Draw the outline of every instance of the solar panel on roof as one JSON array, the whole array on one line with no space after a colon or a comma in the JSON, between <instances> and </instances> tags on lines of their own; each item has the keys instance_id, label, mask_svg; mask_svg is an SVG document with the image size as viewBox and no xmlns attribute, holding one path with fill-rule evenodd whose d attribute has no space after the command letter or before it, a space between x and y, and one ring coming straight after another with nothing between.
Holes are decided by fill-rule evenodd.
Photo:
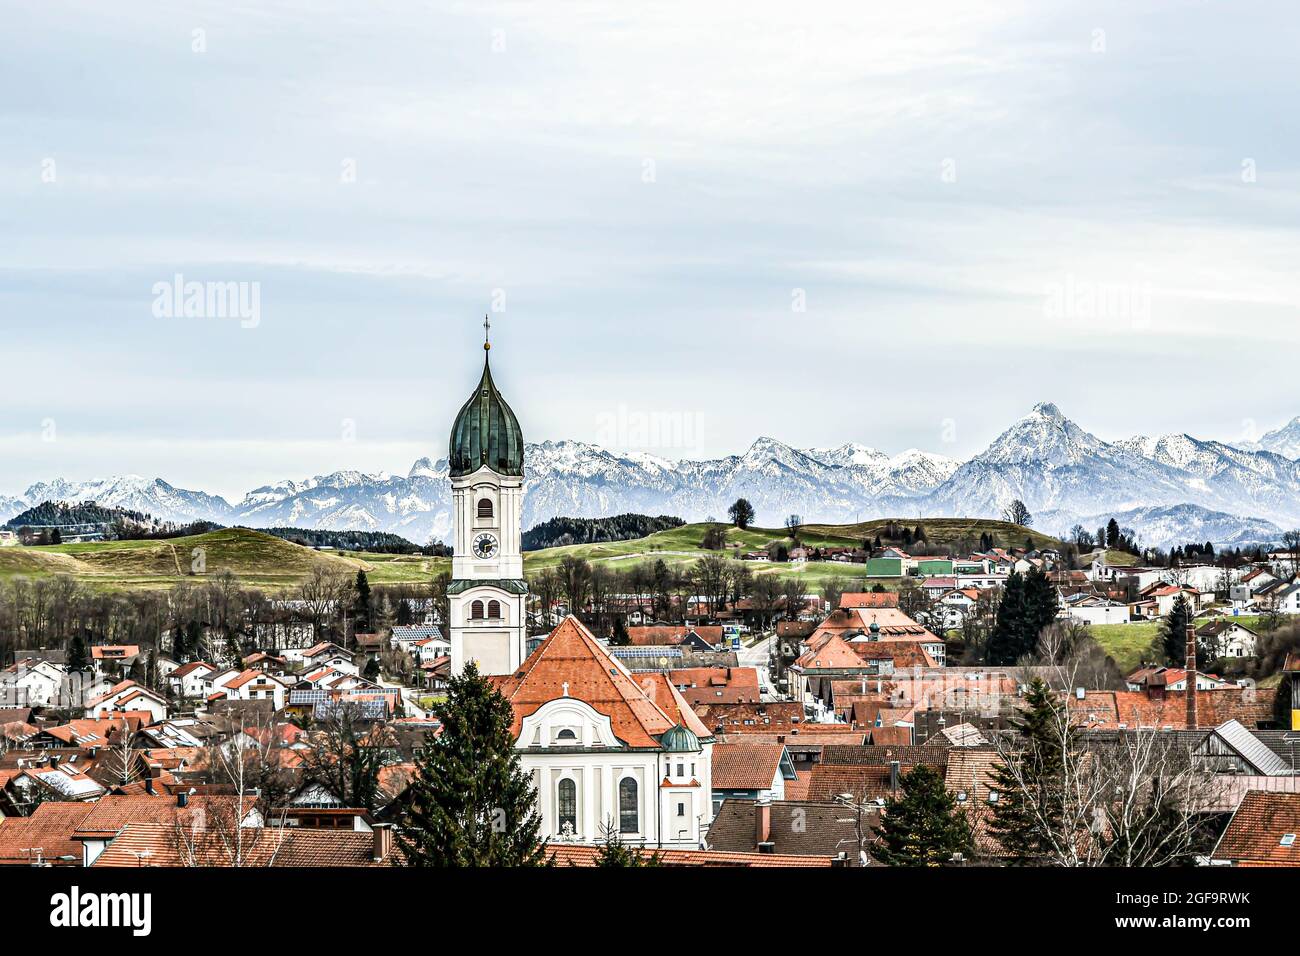
<instances>
[{"instance_id":1,"label":"solar panel on roof","mask_svg":"<svg viewBox=\"0 0 1300 956\"><path fill-rule=\"evenodd\" d=\"M679 659L685 656L680 648L669 649L654 647L616 647L609 650L614 657L634 659L646 659L663 657Z\"/></svg>"}]
</instances>

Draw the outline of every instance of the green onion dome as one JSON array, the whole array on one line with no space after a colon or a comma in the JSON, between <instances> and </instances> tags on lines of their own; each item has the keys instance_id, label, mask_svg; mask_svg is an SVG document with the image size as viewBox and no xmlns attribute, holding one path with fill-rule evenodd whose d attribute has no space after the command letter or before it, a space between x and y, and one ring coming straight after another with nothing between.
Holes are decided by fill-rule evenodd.
<instances>
[{"instance_id":1,"label":"green onion dome","mask_svg":"<svg viewBox=\"0 0 1300 956\"><path fill-rule=\"evenodd\" d=\"M663 750L670 752L698 752L701 748L698 737L688 729L679 724L674 726L663 733L660 737L660 743Z\"/></svg>"},{"instance_id":2,"label":"green onion dome","mask_svg":"<svg viewBox=\"0 0 1300 956\"><path fill-rule=\"evenodd\" d=\"M451 434L449 448L450 476L454 478L470 474L485 466L500 475L522 476L524 454L522 433L517 418L494 385L487 357L479 385L457 415Z\"/></svg>"}]
</instances>

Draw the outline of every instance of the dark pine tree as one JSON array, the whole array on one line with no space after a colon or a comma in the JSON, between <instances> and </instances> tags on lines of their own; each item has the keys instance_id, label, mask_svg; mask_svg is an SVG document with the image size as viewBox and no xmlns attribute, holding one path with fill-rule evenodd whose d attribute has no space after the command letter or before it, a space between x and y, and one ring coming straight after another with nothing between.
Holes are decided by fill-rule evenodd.
<instances>
[{"instance_id":1,"label":"dark pine tree","mask_svg":"<svg viewBox=\"0 0 1300 956\"><path fill-rule=\"evenodd\" d=\"M1016 737L1004 758L990 771L991 787L999 795L988 827L1012 862L1022 865L1034 862L1049 852L1053 839L1060 831L1060 796L1064 781L1064 752L1073 745L1073 733L1066 708L1040 678L1033 678L1028 685L1023 708L1010 725Z\"/></svg>"},{"instance_id":2,"label":"dark pine tree","mask_svg":"<svg viewBox=\"0 0 1300 956\"><path fill-rule=\"evenodd\" d=\"M973 838L970 824L965 814L957 805L955 796L946 791L942 776L930 766L918 765L902 778L903 796L888 803L877 831L878 839L872 851L878 861L890 866L915 867L936 867L950 864L958 852L968 859L973 852Z\"/></svg>"},{"instance_id":3,"label":"dark pine tree","mask_svg":"<svg viewBox=\"0 0 1300 956\"><path fill-rule=\"evenodd\" d=\"M1056 618L1059 608L1057 591L1041 568L1033 568L1025 576L1014 571L1009 575L986 651L986 662L998 666L1014 665L1024 657L1036 651L1041 633Z\"/></svg>"},{"instance_id":4,"label":"dark pine tree","mask_svg":"<svg viewBox=\"0 0 1300 956\"><path fill-rule=\"evenodd\" d=\"M536 810L537 794L522 768L511 730L513 716L511 706L469 663L462 675L450 679L447 700L435 710L444 730L438 738L428 738L416 759L416 774L409 791L397 838L407 865L433 867L513 867L546 865L545 843L540 837L541 820Z\"/></svg>"},{"instance_id":5,"label":"dark pine tree","mask_svg":"<svg viewBox=\"0 0 1300 956\"><path fill-rule=\"evenodd\" d=\"M86 644L83 638L79 635L73 635L68 648L66 664L70 673L82 672L89 669Z\"/></svg>"},{"instance_id":6,"label":"dark pine tree","mask_svg":"<svg viewBox=\"0 0 1300 956\"><path fill-rule=\"evenodd\" d=\"M1039 636L1056 618L1059 611L1059 593L1043 570L1034 568L1025 577L1025 596L1028 615L1026 641L1026 653L1032 653L1037 647Z\"/></svg>"},{"instance_id":7,"label":"dark pine tree","mask_svg":"<svg viewBox=\"0 0 1300 956\"><path fill-rule=\"evenodd\" d=\"M986 663L997 666L1014 664L1021 656L1021 623L1025 617L1025 580L1023 575L1013 569L1004 585L1002 595L995 618L995 623L986 648Z\"/></svg>"},{"instance_id":8,"label":"dark pine tree","mask_svg":"<svg viewBox=\"0 0 1300 956\"><path fill-rule=\"evenodd\" d=\"M370 633L372 629L372 616L371 589L365 571L359 570L355 581L354 614L355 628L358 633Z\"/></svg>"},{"instance_id":9,"label":"dark pine tree","mask_svg":"<svg viewBox=\"0 0 1300 956\"><path fill-rule=\"evenodd\" d=\"M1191 605L1181 593L1174 602L1170 613L1166 618L1161 629L1161 645L1166 662L1175 666L1182 666L1186 661L1187 629L1192 618Z\"/></svg>"},{"instance_id":10,"label":"dark pine tree","mask_svg":"<svg viewBox=\"0 0 1300 956\"><path fill-rule=\"evenodd\" d=\"M412 624L413 620L409 599L404 598L399 601L397 606L395 623L399 626L408 626Z\"/></svg>"}]
</instances>

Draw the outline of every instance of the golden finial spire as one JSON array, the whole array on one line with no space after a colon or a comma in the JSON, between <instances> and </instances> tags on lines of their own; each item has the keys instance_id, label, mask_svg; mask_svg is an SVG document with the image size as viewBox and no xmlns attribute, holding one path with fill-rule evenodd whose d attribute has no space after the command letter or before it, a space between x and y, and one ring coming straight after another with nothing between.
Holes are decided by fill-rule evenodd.
<instances>
[{"instance_id":1,"label":"golden finial spire","mask_svg":"<svg viewBox=\"0 0 1300 956\"><path fill-rule=\"evenodd\" d=\"M484 326L485 330L485 340L484 347L485 351L489 351L491 347L490 340L490 321L488 315L485 314Z\"/></svg>"}]
</instances>

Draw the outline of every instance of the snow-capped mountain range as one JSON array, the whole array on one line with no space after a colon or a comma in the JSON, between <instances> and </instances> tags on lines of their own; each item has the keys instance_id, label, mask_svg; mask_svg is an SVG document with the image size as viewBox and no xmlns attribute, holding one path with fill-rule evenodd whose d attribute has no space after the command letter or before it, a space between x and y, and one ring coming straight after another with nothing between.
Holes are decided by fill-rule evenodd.
<instances>
[{"instance_id":1,"label":"snow-capped mountain range","mask_svg":"<svg viewBox=\"0 0 1300 956\"><path fill-rule=\"evenodd\" d=\"M1257 442L1245 442L1237 445L1244 450L1255 451L1270 451L1292 460L1300 458L1300 417L1297 417L1285 426L1275 431L1266 434Z\"/></svg>"},{"instance_id":2,"label":"snow-capped mountain range","mask_svg":"<svg viewBox=\"0 0 1300 956\"><path fill-rule=\"evenodd\" d=\"M1037 528L1061 534L1077 523L1091 530L1113 515L1155 547L1211 539L1217 544L1272 542L1300 522L1300 418L1250 448L1200 440L1184 434L1104 442L1064 416L1056 406L1044 402L1008 429L983 452L965 463L912 449L894 457L860 444L802 450L770 438L760 438L743 454L708 461L670 460L647 454L625 454L570 440L526 445L525 528L557 515L593 517L628 512L677 515L689 521L724 517L729 504L742 495L754 503L761 524L778 526L787 514L798 513L808 522L842 522L881 517L961 516L997 518L1010 500L1021 498L1038 517ZM44 500L88 501L145 512L172 522L205 519L227 524L391 531L418 542L449 535L450 521L447 460L422 458L404 476L348 471L259 487L234 504L214 495L177 488L162 480L128 476L81 483L58 480L34 485L21 495L0 496L0 521Z\"/></svg>"}]
</instances>

